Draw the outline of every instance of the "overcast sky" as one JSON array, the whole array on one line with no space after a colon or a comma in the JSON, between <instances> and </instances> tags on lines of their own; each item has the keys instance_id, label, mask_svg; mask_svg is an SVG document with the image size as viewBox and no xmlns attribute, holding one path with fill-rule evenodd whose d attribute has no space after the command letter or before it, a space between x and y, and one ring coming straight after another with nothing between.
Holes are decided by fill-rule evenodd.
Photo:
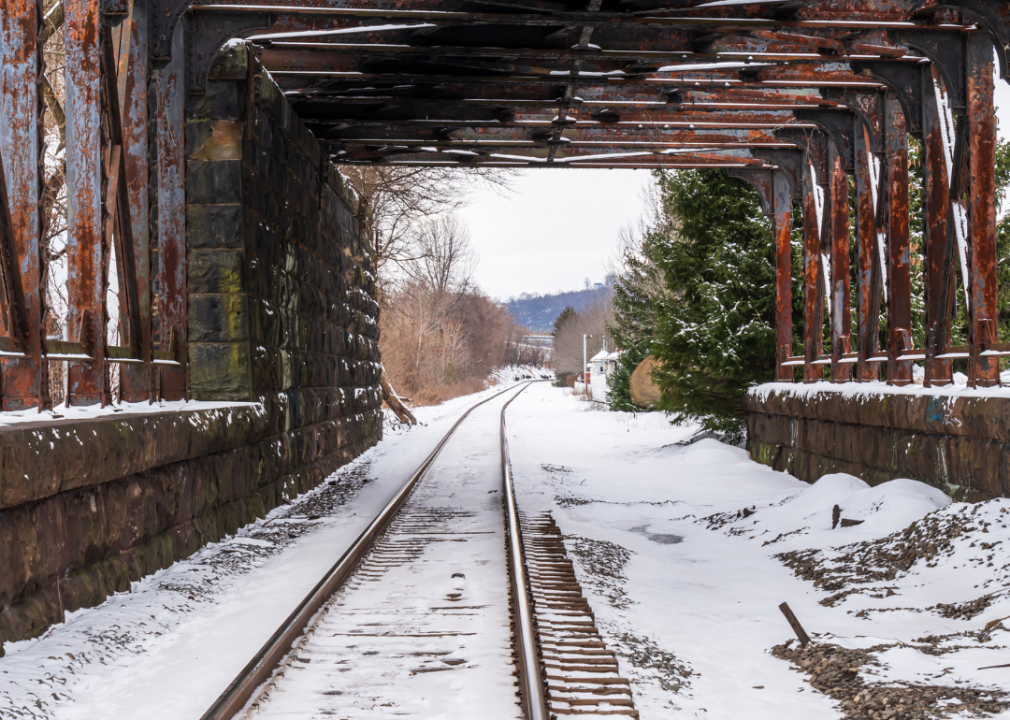
<instances>
[{"instance_id":1,"label":"overcast sky","mask_svg":"<svg viewBox=\"0 0 1010 720\"><path fill-rule=\"evenodd\" d=\"M478 255L477 280L484 291L493 297L504 299L524 292L545 293L582 288L586 277L595 283L603 280L607 260L614 252L618 233L622 226L635 224L643 212L642 189L652 178L646 170L540 169L527 171L513 182L513 192L505 196L486 189L475 190L470 203L461 213L471 231ZM996 86L997 117L1001 118L999 134L1004 139L1010 126L1010 86L999 80Z\"/></svg>"}]
</instances>

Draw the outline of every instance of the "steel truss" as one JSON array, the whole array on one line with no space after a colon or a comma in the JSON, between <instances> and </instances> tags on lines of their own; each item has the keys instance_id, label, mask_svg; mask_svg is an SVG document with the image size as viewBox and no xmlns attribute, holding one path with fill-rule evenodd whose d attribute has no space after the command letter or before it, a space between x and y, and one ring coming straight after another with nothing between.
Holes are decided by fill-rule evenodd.
<instances>
[{"instance_id":1,"label":"steel truss","mask_svg":"<svg viewBox=\"0 0 1010 720\"><path fill-rule=\"evenodd\" d=\"M187 96L203 93L210 66L226 41L245 37L258 67L267 70L334 162L363 165L662 168L723 168L757 188L775 237L778 380L791 381L799 367L804 381L873 381L909 384L916 360L925 363L927 386L952 383L952 359L965 358L971 386L999 385L998 358L1010 352L997 338L994 65L1007 78L1010 41L1010 0L790 0L756 3L691 0L256 0L248 5L214 0L64 0L44 18L39 0L7 0L2 18L4 83L0 104L0 348L3 410L49 406L47 368L55 360L69 366L68 400L76 405L109 402L109 364L121 363L123 399L185 398L187 383L185 108ZM70 308L65 340L44 329L46 253L43 243L43 45L58 31L66 42L67 283ZM926 347L912 347L908 181L908 135L923 142ZM791 232L794 201L802 214L804 319L803 352L793 349ZM109 346L106 298L112 247L116 254L123 344ZM956 305L968 310L968 345L951 347L951 324ZM855 265L850 267L850 182L853 188ZM881 316L888 322L885 348L879 343Z\"/></svg>"}]
</instances>

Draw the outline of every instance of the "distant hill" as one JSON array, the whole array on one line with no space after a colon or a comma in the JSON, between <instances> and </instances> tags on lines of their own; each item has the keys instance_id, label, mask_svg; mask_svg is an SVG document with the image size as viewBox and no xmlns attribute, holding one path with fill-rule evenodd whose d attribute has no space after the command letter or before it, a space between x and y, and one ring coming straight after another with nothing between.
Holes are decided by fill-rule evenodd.
<instances>
[{"instance_id":1,"label":"distant hill","mask_svg":"<svg viewBox=\"0 0 1010 720\"><path fill-rule=\"evenodd\" d=\"M577 311L581 311L590 305L594 298L603 293L609 293L611 289L603 286L590 289L539 295L525 293L504 303L505 307L517 322L534 332L547 332L553 330L553 323L566 306L570 305Z\"/></svg>"}]
</instances>

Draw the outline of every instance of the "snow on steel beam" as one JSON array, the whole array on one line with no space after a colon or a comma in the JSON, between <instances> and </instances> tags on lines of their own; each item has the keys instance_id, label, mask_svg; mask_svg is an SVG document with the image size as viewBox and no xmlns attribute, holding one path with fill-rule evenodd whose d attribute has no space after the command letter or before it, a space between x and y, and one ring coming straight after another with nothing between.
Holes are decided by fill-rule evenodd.
<instances>
[{"instance_id":1,"label":"snow on steel beam","mask_svg":"<svg viewBox=\"0 0 1010 720\"><path fill-rule=\"evenodd\" d=\"M823 271L821 257L821 238L825 199L823 169L819 169L817 163L806 162L803 174L803 256L802 260L804 297L804 351L803 382L808 383L818 381L822 378L822 365L813 363L820 361L823 353Z\"/></svg>"},{"instance_id":2,"label":"snow on steel beam","mask_svg":"<svg viewBox=\"0 0 1010 720\"><path fill-rule=\"evenodd\" d=\"M68 262L68 337L70 341L82 343L90 360L69 363L68 401L75 405L106 404L109 398L105 364L106 312L105 308L106 282L104 277L105 259L102 237L102 165L100 112L101 108L100 42L102 29L98 4L87 0L65 0L66 24L66 103L68 230L67 258Z\"/></svg>"},{"instance_id":3,"label":"snow on steel beam","mask_svg":"<svg viewBox=\"0 0 1010 720\"><path fill-rule=\"evenodd\" d=\"M41 24L41 9L35 0L7 0L0 15L2 38L0 45L0 65L2 93L0 97L0 154L6 187L0 190L6 193L5 208L0 209L6 216L0 220L6 226L0 244L7 319L4 323L15 338L16 348L26 356L4 362L2 410L14 410L48 403L48 387L46 365L42 361L42 310L43 298L40 238L41 234L40 193L42 188L41 161L41 107L40 96L41 48L37 42Z\"/></svg>"}]
</instances>

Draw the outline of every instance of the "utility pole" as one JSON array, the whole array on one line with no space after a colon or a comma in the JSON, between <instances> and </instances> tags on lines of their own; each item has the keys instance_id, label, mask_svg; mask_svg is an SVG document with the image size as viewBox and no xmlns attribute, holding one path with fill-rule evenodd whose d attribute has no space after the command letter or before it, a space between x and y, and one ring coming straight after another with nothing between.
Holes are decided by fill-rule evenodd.
<instances>
[{"instance_id":1,"label":"utility pole","mask_svg":"<svg viewBox=\"0 0 1010 720\"><path fill-rule=\"evenodd\" d=\"M585 387L588 393L589 380L587 352L587 339L594 337L590 334L583 334L583 378Z\"/></svg>"}]
</instances>

